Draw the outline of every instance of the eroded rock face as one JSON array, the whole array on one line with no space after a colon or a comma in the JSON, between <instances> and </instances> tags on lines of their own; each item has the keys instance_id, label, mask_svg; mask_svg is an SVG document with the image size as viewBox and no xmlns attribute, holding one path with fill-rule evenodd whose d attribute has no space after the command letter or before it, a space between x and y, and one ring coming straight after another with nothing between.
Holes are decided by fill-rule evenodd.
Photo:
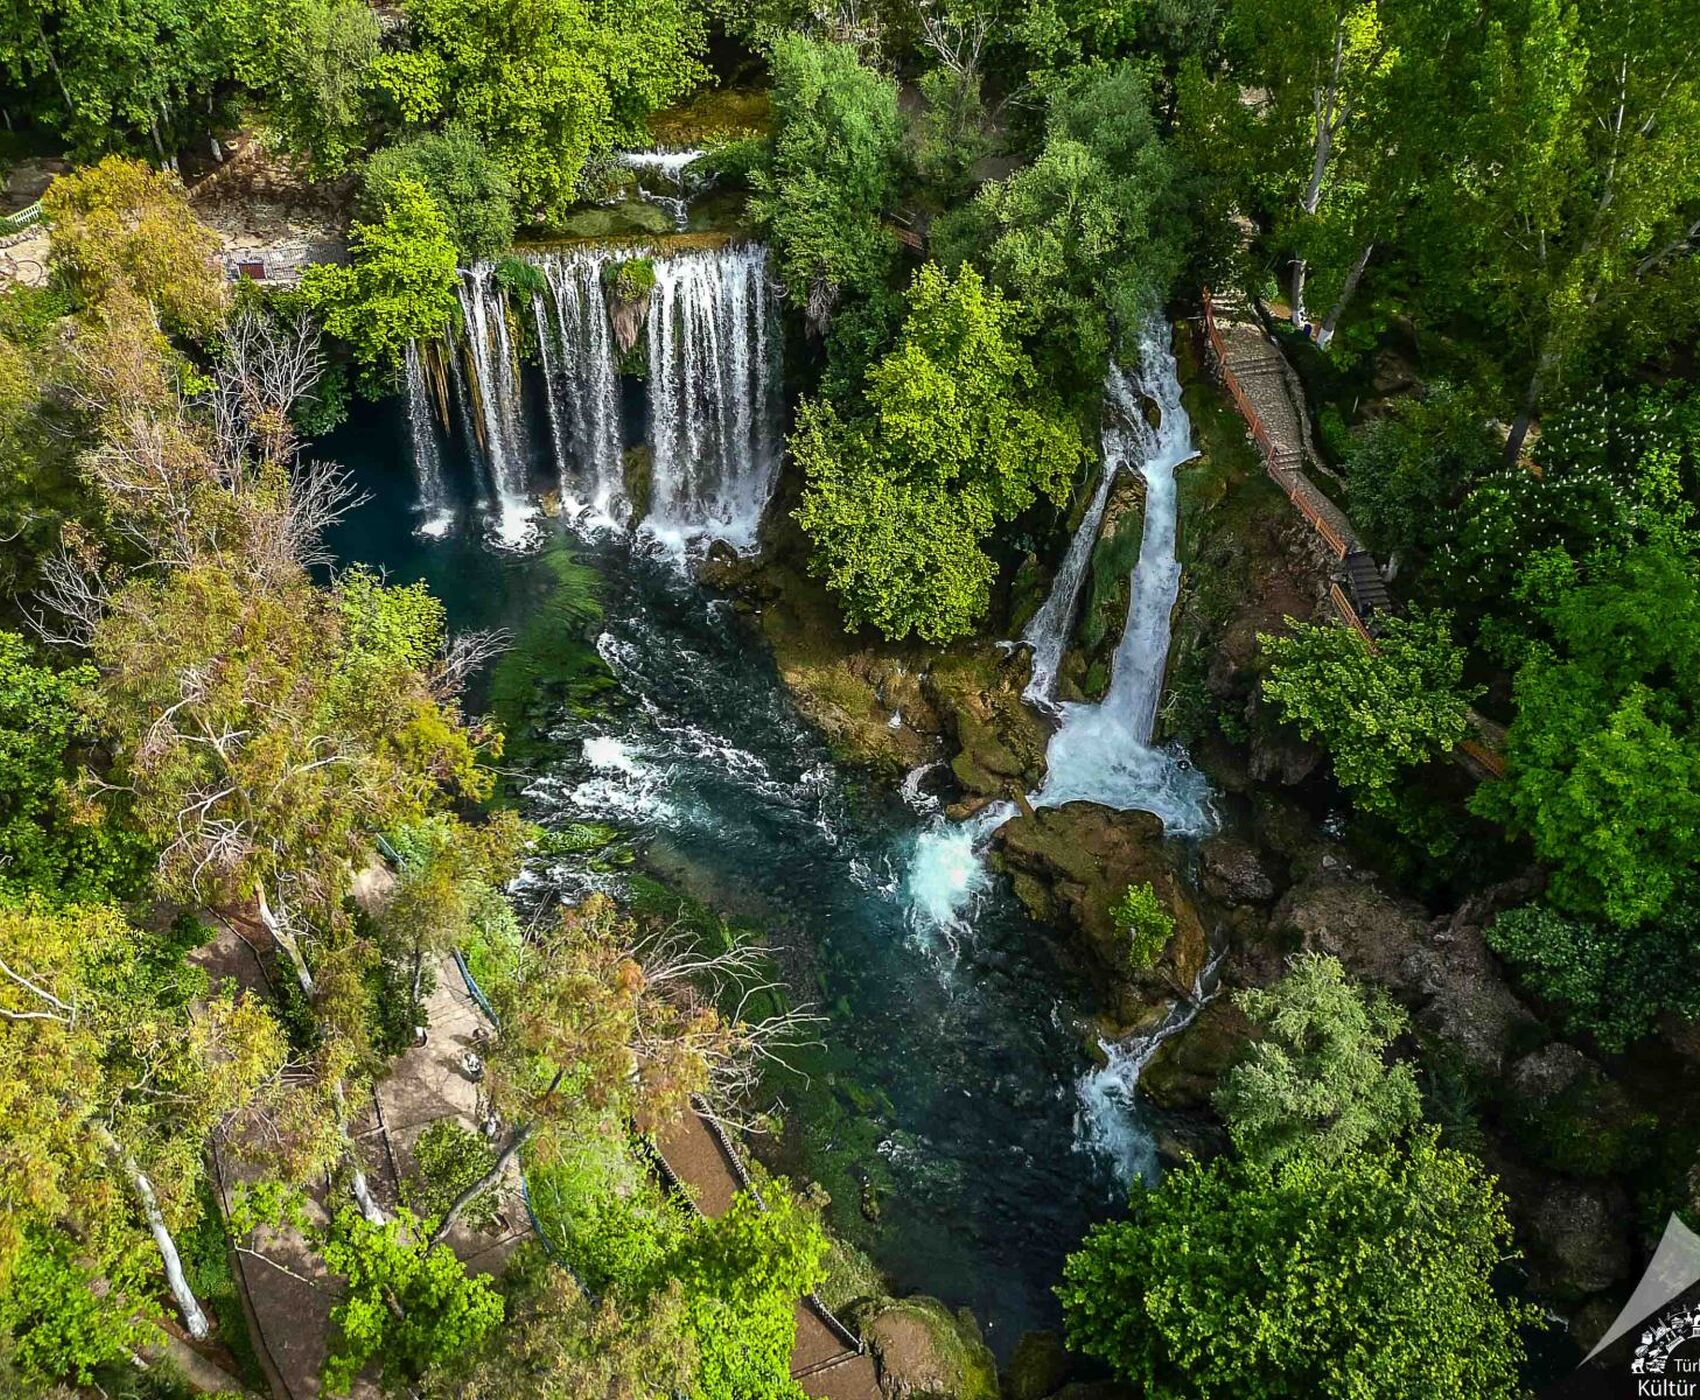
<instances>
[{"instance_id":1,"label":"eroded rock face","mask_svg":"<svg viewBox=\"0 0 1700 1400\"><path fill-rule=\"evenodd\" d=\"M1271 902L1277 894L1275 882L1255 847L1243 840L1227 834L1219 834L1204 841L1201 851L1203 887L1209 895L1229 905L1257 905Z\"/></svg>"},{"instance_id":2,"label":"eroded rock face","mask_svg":"<svg viewBox=\"0 0 1700 1400\"><path fill-rule=\"evenodd\" d=\"M1017 895L1037 918L1081 932L1108 969L1125 976L1129 973L1126 944L1115 928L1111 910L1129 885L1150 883L1175 920L1175 935L1155 968L1138 976L1137 981L1190 990L1208 955L1206 928L1190 891L1174 869L1175 851L1165 842L1161 820L1146 812L1120 812L1091 803L1077 802L1011 819L994 834L994 847Z\"/></svg>"},{"instance_id":3,"label":"eroded rock face","mask_svg":"<svg viewBox=\"0 0 1700 1400\"><path fill-rule=\"evenodd\" d=\"M1209 1001L1189 1028L1161 1043L1140 1076L1140 1089L1158 1107L1171 1110L1208 1108L1224 1074L1243 1057L1247 1046L1256 1038L1258 1031L1226 992Z\"/></svg>"},{"instance_id":4,"label":"eroded rock face","mask_svg":"<svg viewBox=\"0 0 1700 1400\"><path fill-rule=\"evenodd\" d=\"M1354 977L1385 986L1414 1013L1416 1021L1454 1046L1470 1069L1498 1075L1516 1029L1534 1024L1534 1017L1506 986L1482 938L1479 902L1471 901L1450 918L1431 922L1415 903L1387 895L1375 882L1352 870L1343 856L1322 854L1316 862L1318 869L1288 892L1275 909L1271 922L1273 930L1298 935L1305 950L1335 955Z\"/></svg>"},{"instance_id":5,"label":"eroded rock face","mask_svg":"<svg viewBox=\"0 0 1700 1400\"><path fill-rule=\"evenodd\" d=\"M1516 1181L1507 1178L1512 1214L1527 1258L1531 1284L1537 1293L1560 1299L1575 1299L1606 1290L1630 1277L1633 1257L1627 1228L1632 1215L1626 1194L1615 1185L1551 1177L1518 1189Z\"/></svg>"}]
</instances>

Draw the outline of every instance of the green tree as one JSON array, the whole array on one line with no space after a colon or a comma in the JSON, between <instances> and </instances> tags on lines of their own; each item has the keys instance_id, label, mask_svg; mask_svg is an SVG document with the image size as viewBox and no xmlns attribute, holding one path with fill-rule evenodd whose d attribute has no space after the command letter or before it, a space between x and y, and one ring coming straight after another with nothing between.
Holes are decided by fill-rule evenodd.
<instances>
[{"instance_id":1,"label":"green tree","mask_svg":"<svg viewBox=\"0 0 1700 1400\"><path fill-rule=\"evenodd\" d=\"M1228 1157L1171 1171L1155 1191L1136 1187L1128 1219L1096 1227L1065 1265L1062 1298L1069 1346L1101 1359L1154 1400L1209 1400L1213 1397L1359 1397L1369 1393L1392 1400L1520 1396L1521 1328L1539 1320L1537 1310L1499 1297L1491 1278L1510 1253L1511 1232L1499 1193L1476 1161L1419 1136L1407 1153L1350 1153L1330 1161L1303 1154L1278 1167Z\"/></svg>"},{"instance_id":2,"label":"green tree","mask_svg":"<svg viewBox=\"0 0 1700 1400\"><path fill-rule=\"evenodd\" d=\"M86 158L116 149L146 150L163 164L187 138L203 135L230 114L226 103L236 28L246 8L223 0L20 0L0 15L0 69L23 99L23 112L64 137L76 154Z\"/></svg>"},{"instance_id":3,"label":"green tree","mask_svg":"<svg viewBox=\"0 0 1700 1400\"><path fill-rule=\"evenodd\" d=\"M442 131L415 136L373 153L363 172L361 208L368 222L380 222L388 215L399 181L414 180L424 187L447 220L451 236L460 257L468 263L501 255L511 245L515 227L513 183L471 129L454 124Z\"/></svg>"},{"instance_id":4,"label":"green tree","mask_svg":"<svg viewBox=\"0 0 1700 1400\"><path fill-rule=\"evenodd\" d=\"M1027 406L1037 397L1033 364L1012 341L1013 308L969 266L952 279L930 264L920 270L910 291L908 314L896 346L867 374L863 411L848 419L820 399L804 404L791 447L808 480L798 518L816 546L812 565L840 596L850 625L871 624L893 639L915 633L930 641L945 641L968 632L987 607L994 566L980 546L999 521L1012 519L1042 495L1059 501L1086 455L1076 426L1058 410Z\"/></svg>"},{"instance_id":5,"label":"green tree","mask_svg":"<svg viewBox=\"0 0 1700 1400\"><path fill-rule=\"evenodd\" d=\"M827 1240L815 1215L793 1196L781 1181L766 1188L766 1207L748 1191L739 1194L725 1213L688 1233L681 1248L664 1261L665 1276L677 1279L684 1289L686 1310L699 1352L695 1394L703 1400L799 1400L803 1393L790 1374L797 1300L824 1280Z\"/></svg>"},{"instance_id":6,"label":"green tree","mask_svg":"<svg viewBox=\"0 0 1700 1400\"><path fill-rule=\"evenodd\" d=\"M1477 48L1479 105L1461 131L1462 156L1444 193L1445 248L1459 305L1504 347L1499 363L1523 392L1507 448L1513 461L1544 398L1581 364L1590 345L1650 303L1673 308L1660 294L1674 279L1692 300L1700 171L1690 156L1700 139L1700 81L1685 37L1700 20L1691 0L1671 10L1625 0L1580 7L1543 1L1493 15Z\"/></svg>"},{"instance_id":7,"label":"green tree","mask_svg":"<svg viewBox=\"0 0 1700 1400\"><path fill-rule=\"evenodd\" d=\"M92 905L50 909L33 904L0 913L0 1086L0 1181L8 1208L0 1214L0 1297L10 1272L29 1263L31 1231L76 1238L84 1266L99 1274L110 1262L128 1280L141 1263L136 1251L149 1251L149 1276L164 1275L193 1336L205 1336L207 1321L183 1274L172 1233L193 1221L200 1207L201 1148L209 1134L258 1115L276 1125L292 1120L297 1094L280 1078L287 1052L283 1032L263 1003L225 990L209 995L205 977L185 963L186 941L144 934L111 907ZM113 1296L111 1307L127 1311L130 1293Z\"/></svg>"},{"instance_id":8,"label":"green tree","mask_svg":"<svg viewBox=\"0 0 1700 1400\"><path fill-rule=\"evenodd\" d=\"M1221 1082L1215 1098L1236 1147L1246 1159L1273 1167L1300 1155L1334 1161L1365 1149L1382 1150L1394 1142L1420 1119L1420 1099L1413 1070L1406 1062L1384 1063L1385 1049L1406 1029L1406 1017L1381 990L1367 994L1349 982L1336 958L1310 954L1294 958L1285 977L1266 990L1247 989L1235 998L1264 1034Z\"/></svg>"},{"instance_id":9,"label":"green tree","mask_svg":"<svg viewBox=\"0 0 1700 1400\"><path fill-rule=\"evenodd\" d=\"M381 222L353 224L350 237L352 266L321 264L308 269L302 279L303 294L322 317L326 331L350 343L355 357L371 371L382 373L399 366L410 341L439 337L459 321L456 249L446 217L422 184L409 175L399 175L392 183Z\"/></svg>"},{"instance_id":10,"label":"green tree","mask_svg":"<svg viewBox=\"0 0 1700 1400\"><path fill-rule=\"evenodd\" d=\"M113 820L102 806L75 791L77 749L88 746L94 736L82 710L97 673L84 665L60 673L32 664L28 647L16 634L0 632L0 902L17 902L31 894L56 902L85 903L133 894L143 882L149 855L144 842Z\"/></svg>"},{"instance_id":11,"label":"green tree","mask_svg":"<svg viewBox=\"0 0 1700 1400\"><path fill-rule=\"evenodd\" d=\"M368 72L379 51L382 34L376 13L360 0L287 0L281 4L254 5L242 31L246 46L238 50L238 78L261 95L269 127L281 148L305 157L310 171L317 175L336 174L365 144L369 119Z\"/></svg>"},{"instance_id":12,"label":"green tree","mask_svg":"<svg viewBox=\"0 0 1700 1400\"><path fill-rule=\"evenodd\" d=\"M1147 882L1140 885L1129 885L1110 913L1118 933L1127 941L1129 965L1136 971L1150 967L1161 954L1174 934L1175 924L1173 916L1162 902L1151 883Z\"/></svg>"},{"instance_id":13,"label":"green tree","mask_svg":"<svg viewBox=\"0 0 1700 1400\"><path fill-rule=\"evenodd\" d=\"M1692 557L1664 544L1646 544L1621 553L1603 552L1581 567L1560 551L1536 557L1526 571L1524 595L1550 633L1552 643L1535 645L1514 679L1516 715L1505 740L1506 779L1477 791L1472 808L1531 840L1537 855L1552 867L1548 898L1560 911L1627 929L1660 919L1683 890L1693 888L1700 845L1700 576Z\"/></svg>"},{"instance_id":14,"label":"green tree","mask_svg":"<svg viewBox=\"0 0 1700 1400\"><path fill-rule=\"evenodd\" d=\"M968 241L987 240L983 258L993 280L1012 300L1021 330L1036 347L1054 382L1073 395L1096 394L1112 356L1130 357L1147 317L1160 315L1184 249L1176 161L1153 116L1149 86L1132 62L1080 71L1050 102L1044 148L1031 166L981 190L974 213L985 227Z\"/></svg>"},{"instance_id":15,"label":"green tree","mask_svg":"<svg viewBox=\"0 0 1700 1400\"><path fill-rule=\"evenodd\" d=\"M1424 398L1399 398L1388 413L1357 434L1346 458L1348 501L1353 522L1378 550L1430 553L1449 538L1448 515L1471 486L1494 469L1499 459L1498 445L1475 399L1443 385L1434 387Z\"/></svg>"},{"instance_id":16,"label":"green tree","mask_svg":"<svg viewBox=\"0 0 1700 1400\"><path fill-rule=\"evenodd\" d=\"M214 259L219 247L217 236L194 216L181 183L174 175L153 171L140 162L113 157L56 179L43 197L43 211L50 224L51 271L86 305L98 306L122 289L145 301L169 328L191 333L211 331L226 311L227 296L222 273Z\"/></svg>"},{"instance_id":17,"label":"green tree","mask_svg":"<svg viewBox=\"0 0 1700 1400\"><path fill-rule=\"evenodd\" d=\"M1408 618L1387 618L1373 649L1354 631L1343 626L1294 623L1290 636L1259 636L1269 667L1262 690L1284 720L1295 724L1306 738L1318 739L1327 746L1338 779L1366 809L1387 808L1393 801L1393 786L1402 770L1450 751L1468 732L1467 710L1474 693L1462 683L1465 653L1452 641L1447 613L1413 611Z\"/></svg>"},{"instance_id":18,"label":"green tree","mask_svg":"<svg viewBox=\"0 0 1700 1400\"><path fill-rule=\"evenodd\" d=\"M772 54L774 127L769 158L752 172L751 213L773 240L780 277L817 332L825 329L845 292L864 297L885 282L893 262L896 241L881 219L896 193L903 133L895 82L860 62L852 44L820 41L793 34L776 41Z\"/></svg>"},{"instance_id":19,"label":"green tree","mask_svg":"<svg viewBox=\"0 0 1700 1400\"><path fill-rule=\"evenodd\" d=\"M581 0L410 0L407 9L414 47L383 53L373 66L374 78L408 128L459 122L474 130L506 172L525 209L557 213L572 199L588 160L622 142L644 142L644 118L688 93L703 77L704 28L699 13L679 0L605 0L593 6Z\"/></svg>"},{"instance_id":20,"label":"green tree","mask_svg":"<svg viewBox=\"0 0 1700 1400\"><path fill-rule=\"evenodd\" d=\"M347 1293L331 1310L338 1337L325 1365L324 1384L332 1394L346 1393L365 1366L376 1358L384 1376L400 1380L415 1378L427 1368L479 1346L504 1319L504 1303L487 1276L470 1276L450 1247L427 1241L424 1224L405 1210L385 1225L372 1225L351 1208L340 1210L319 1249L326 1268L342 1279Z\"/></svg>"},{"instance_id":21,"label":"green tree","mask_svg":"<svg viewBox=\"0 0 1700 1400\"><path fill-rule=\"evenodd\" d=\"M1484 931L1488 945L1510 963L1525 986L1562 1009L1566 1026L1574 1034L1593 1035L1606 1050L1618 1053L1653 1030L1659 1017L1668 1010L1692 1018L1700 1012L1700 913L1686 905L1668 909L1651 923L1628 932L1603 922L1570 918L1548 908L1529 906L1504 912Z\"/></svg>"}]
</instances>

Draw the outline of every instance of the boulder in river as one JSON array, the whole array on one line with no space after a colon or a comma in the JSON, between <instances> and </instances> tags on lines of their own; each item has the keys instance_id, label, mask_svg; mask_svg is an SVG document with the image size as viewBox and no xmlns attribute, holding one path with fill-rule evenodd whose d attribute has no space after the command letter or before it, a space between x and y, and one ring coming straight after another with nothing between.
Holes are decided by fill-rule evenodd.
<instances>
[{"instance_id":1,"label":"boulder in river","mask_svg":"<svg viewBox=\"0 0 1700 1400\"><path fill-rule=\"evenodd\" d=\"M1107 968L1126 978L1130 973L1126 941L1116 928L1111 910L1129 885L1149 883L1175 921L1175 934L1156 966L1138 980L1165 983L1175 991L1190 991L1209 954L1206 931L1192 895L1174 869L1174 852L1165 840L1161 820L1146 812L1116 810L1086 802L1076 802L1008 820L994 835L994 847L1018 897L1037 918L1081 932Z\"/></svg>"},{"instance_id":2,"label":"boulder in river","mask_svg":"<svg viewBox=\"0 0 1700 1400\"><path fill-rule=\"evenodd\" d=\"M985 1345L971 1313L964 1309L953 1314L942 1302L929 1297L917 1296L885 1303L857 1318L863 1335L879 1363L881 1391L887 1400L998 1400L999 1390L995 1358Z\"/></svg>"}]
</instances>

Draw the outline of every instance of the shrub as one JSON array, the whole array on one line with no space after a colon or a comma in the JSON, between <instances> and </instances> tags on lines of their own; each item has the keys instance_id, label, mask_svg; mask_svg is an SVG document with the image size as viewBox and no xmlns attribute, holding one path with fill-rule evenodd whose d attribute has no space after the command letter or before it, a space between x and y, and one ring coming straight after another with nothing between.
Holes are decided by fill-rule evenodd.
<instances>
[{"instance_id":1,"label":"shrub","mask_svg":"<svg viewBox=\"0 0 1700 1400\"><path fill-rule=\"evenodd\" d=\"M1175 923L1173 916L1164 905L1151 884L1147 882L1140 885L1130 885L1111 912L1118 934L1127 940L1129 965L1136 972L1150 967L1161 954L1174 933Z\"/></svg>"}]
</instances>

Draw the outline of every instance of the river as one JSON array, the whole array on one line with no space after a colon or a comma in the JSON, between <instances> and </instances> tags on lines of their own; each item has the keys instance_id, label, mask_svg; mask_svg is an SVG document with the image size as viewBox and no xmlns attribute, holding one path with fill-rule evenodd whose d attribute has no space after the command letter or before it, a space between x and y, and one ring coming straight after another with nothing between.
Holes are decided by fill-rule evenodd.
<instances>
[{"instance_id":1,"label":"river","mask_svg":"<svg viewBox=\"0 0 1700 1400\"><path fill-rule=\"evenodd\" d=\"M776 464L778 349L757 256L738 248L660 262L647 328L652 411L616 385L615 346L579 302L605 284L559 254L544 257L556 314L538 300L532 324L553 327L540 353L551 379L517 363L489 273L468 274L464 295L477 344L432 372L410 359L409 397L363 407L319 449L349 466L370 498L333 532L336 555L382 568L395 581L425 580L446 606L453 628L506 627L517 647L473 695L507 707L509 785L527 816L557 833L591 821L619 827L630 865L598 852L541 858L525 878L522 896L575 898L591 887L653 902L658 883L761 933L792 981L792 995L822 1013L818 1044L800 1048L770 1084L786 1119L770 1157L830 1190L832 1225L871 1254L898 1292L925 1292L972 1310L1004 1359L1024 1331L1059 1323L1053 1291L1065 1256L1092 1222L1118 1210L1132 1175L1155 1169L1153 1142L1126 1090L1135 1048L1113 1046L1109 1069L1093 1059L1095 1001L1077 950L1031 919L981 860L989 819L953 826L916 784L889 794L840 769L793 707L755 627L690 581L678 548L693 523L746 544ZM1160 492L1190 448L1182 415L1155 438L1125 411L1105 439ZM647 434L656 439L652 524L636 536L624 529L622 448ZM1057 759L1077 750L1095 764L1124 704L1125 683L1100 707L1063 708ZM1179 831L1197 828L1203 790L1188 781L1155 807ZM542 518L530 503L560 486L579 523ZM450 409L455 432L434 429L426 394ZM1170 756L1140 748L1142 765L1173 775ZM1166 647L1167 601L1138 613L1160 621ZM1157 386L1163 410L1178 408L1178 390Z\"/></svg>"}]
</instances>

